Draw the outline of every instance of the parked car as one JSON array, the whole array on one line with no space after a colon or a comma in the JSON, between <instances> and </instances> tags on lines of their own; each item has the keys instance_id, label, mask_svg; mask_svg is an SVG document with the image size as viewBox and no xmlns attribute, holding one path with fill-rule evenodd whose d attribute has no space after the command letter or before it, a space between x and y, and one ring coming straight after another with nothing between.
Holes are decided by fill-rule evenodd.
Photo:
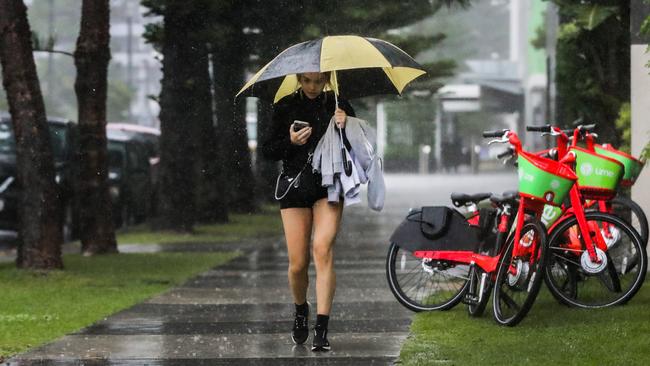
<instances>
[{"instance_id":1,"label":"parked car","mask_svg":"<svg viewBox=\"0 0 650 366\"><path fill-rule=\"evenodd\" d=\"M126 123L120 123L112 122L107 124L107 130L109 134L113 132L119 132L133 139L140 141L144 144L146 149L150 167L150 178L152 191L150 201L148 216L156 216L158 212L157 208L159 187L159 165L160 159L159 142L160 130L156 128Z\"/></svg>"},{"instance_id":2,"label":"parked car","mask_svg":"<svg viewBox=\"0 0 650 366\"><path fill-rule=\"evenodd\" d=\"M159 158L159 143L160 129L128 123L109 122L111 123L107 123L107 132L119 131L133 138L142 140L146 146L151 165L157 164Z\"/></svg>"},{"instance_id":3,"label":"parked car","mask_svg":"<svg viewBox=\"0 0 650 366\"><path fill-rule=\"evenodd\" d=\"M78 204L74 197L74 184L78 171L78 161L76 152L78 144L78 131L75 123L66 119L48 118L48 124L53 152L56 176L55 177L62 201L64 239L68 240L78 237ZM19 230L18 205L20 189L16 180L16 145L10 115L0 115L0 230L15 232Z\"/></svg>"},{"instance_id":4,"label":"parked car","mask_svg":"<svg viewBox=\"0 0 650 366\"><path fill-rule=\"evenodd\" d=\"M136 224L142 222L150 215L151 203L153 192L151 177L151 170L147 145L142 139L132 134L107 128L108 150L108 171L109 190L113 207L113 216L117 227Z\"/></svg>"}]
</instances>

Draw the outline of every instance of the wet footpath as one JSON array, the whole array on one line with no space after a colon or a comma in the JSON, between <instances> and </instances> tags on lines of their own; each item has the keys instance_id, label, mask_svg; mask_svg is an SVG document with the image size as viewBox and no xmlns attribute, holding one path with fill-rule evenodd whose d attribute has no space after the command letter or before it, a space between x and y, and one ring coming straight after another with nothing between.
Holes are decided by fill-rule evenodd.
<instances>
[{"instance_id":1,"label":"wet footpath","mask_svg":"<svg viewBox=\"0 0 650 366\"><path fill-rule=\"evenodd\" d=\"M329 328L331 352L315 353L310 351L311 338L305 345L294 345L290 337L293 309L286 276L288 262L283 238L272 238L263 241L226 245L167 246L168 250L208 250L239 249L243 255L224 265L214 268L195 277L178 287L108 317L84 329L10 359L6 364L13 365L292 365L391 365L397 360L401 345L408 335L412 313L399 305L389 290L385 275L385 258L390 234L409 208L427 204L449 204L447 183L441 178L414 178L395 176L386 178L391 194L382 213L371 212L364 204L346 209L342 226L335 248L337 287ZM314 271L312 263L310 270L311 284L308 298L312 304L311 328L315 317ZM491 175L489 184L498 187L512 179ZM466 192L476 192L469 180ZM127 251L134 249L126 245L120 250Z\"/></svg>"}]
</instances>

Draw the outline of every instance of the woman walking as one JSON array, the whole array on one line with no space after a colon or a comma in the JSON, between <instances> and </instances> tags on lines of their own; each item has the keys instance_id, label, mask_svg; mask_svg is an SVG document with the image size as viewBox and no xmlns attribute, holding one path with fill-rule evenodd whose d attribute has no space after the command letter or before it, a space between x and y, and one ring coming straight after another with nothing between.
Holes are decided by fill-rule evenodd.
<instances>
[{"instance_id":1,"label":"woman walking","mask_svg":"<svg viewBox=\"0 0 650 366\"><path fill-rule=\"evenodd\" d=\"M343 200L337 203L329 203L327 188L322 187L320 174L313 172L310 163L311 155L327 128L333 112L338 127L344 129L347 115L354 116L353 108L344 100L338 99L338 110L333 92L324 92L324 88L330 81L330 73L306 73L297 75L300 88L296 92L280 100L275 106L273 117L273 125L268 139L262 143L261 150L266 159L282 160L284 174L290 177L299 176L297 184L293 181L292 186L280 200L281 214L289 258L288 279L295 306L295 314L292 336L294 343L303 344L309 337L308 319L310 314L306 296L309 283L308 270L310 259L310 243L313 232L312 253L316 270L316 284L317 314L312 343L312 351L328 351L330 347L327 337L328 322L336 284L336 278L333 266L333 248L342 216Z\"/></svg>"}]
</instances>

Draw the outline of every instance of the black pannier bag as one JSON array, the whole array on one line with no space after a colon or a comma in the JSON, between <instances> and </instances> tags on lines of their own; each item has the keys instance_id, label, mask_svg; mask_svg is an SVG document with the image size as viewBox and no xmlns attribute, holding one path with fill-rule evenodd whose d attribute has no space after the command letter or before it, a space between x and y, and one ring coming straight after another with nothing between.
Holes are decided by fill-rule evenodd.
<instances>
[{"instance_id":1,"label":"black pannier bag","mask_svg":"<svg viewBox=\"0 0 650 366\"><path fill-rule=\"evenodd\" d=\"M460 212L445 206L436 206L434 207L423 207L418 210L411 211L393 233L390 240L401 248L411 252L423 250L454 251L476 251L479 246L480 229L469 225L466 219Z\"/></svg>"},{"instance_id":2,"label":"black pannier bag","mask_svg":"<svg viewBox=\"0 0 650 366\"><path fill-rule=\"evenodd\" d=\"M492 253L495 248L497 232L497 210L494 208L481 208L479 211L479 227L480 231L479 236L480 242L481 240L480 253L488 252Z\"/></svg>"},{"instance_id":3,"label":"black pannier bag","mask_svg":"<svg viewBox=\"0 0 650 366\"><path fill-rule=\"evenodd\" d=\"M496 226L497 210L494 208L481 208L479 211L479 227L481 231L480 234L480 239L484 240L496 237Z\"/></svg>"}]
</instances>

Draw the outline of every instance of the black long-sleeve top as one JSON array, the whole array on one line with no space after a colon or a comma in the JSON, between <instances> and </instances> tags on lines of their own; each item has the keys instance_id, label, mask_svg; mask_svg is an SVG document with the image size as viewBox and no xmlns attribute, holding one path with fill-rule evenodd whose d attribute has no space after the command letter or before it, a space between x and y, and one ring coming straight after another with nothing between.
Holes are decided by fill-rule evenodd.
<instances>
[{"instance_id":1,"label":"black long-sleeve top","mask_svg":"<svg viewBox=\"0 0 650 366\"><path fill-rule=\"evenodd\" d=\"M281 99L274 107L271 130L268 138L261 143L261 152L265 158L276 161L282 160L284 172L290 175L298 173L305 165L309 152L313 151L328 127L329 122L335 111L335 99L332 92L322 93L315 99L310 99L299 91ZM312 128L312 132L306 144L299 146L291 143L289 129L294 120L309 122ZM339 98L339 108L343 109L348 116L355 116L354 110L348 102Z\"/></svg>"}]
</instances>

